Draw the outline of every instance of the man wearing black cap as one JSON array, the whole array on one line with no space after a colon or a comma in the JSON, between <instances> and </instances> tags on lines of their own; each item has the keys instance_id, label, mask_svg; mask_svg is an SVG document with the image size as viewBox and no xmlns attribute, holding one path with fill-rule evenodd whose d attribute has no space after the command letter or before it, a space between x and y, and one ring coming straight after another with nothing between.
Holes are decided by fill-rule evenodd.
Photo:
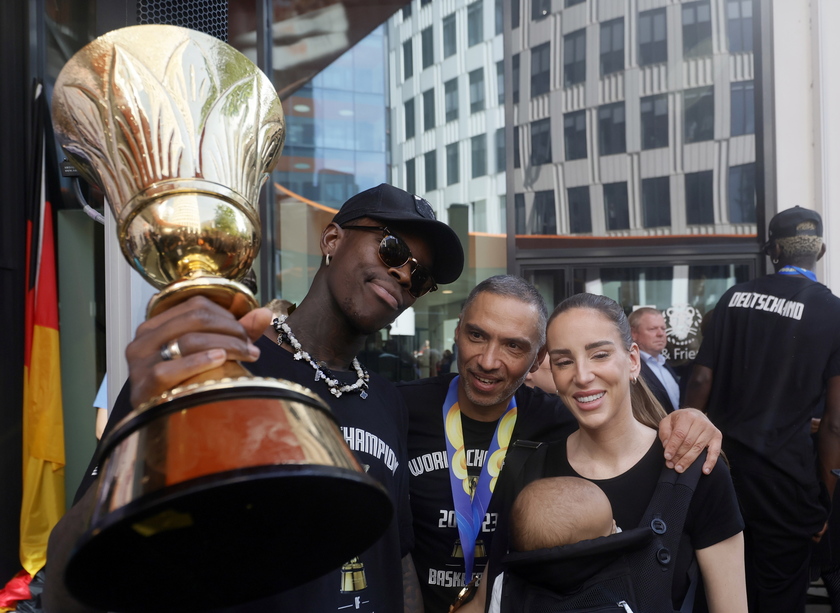
<instances>
[{"instance_id":1,"label":"man wearing black cap","mask_svg":"<svg viewBox=\"0 0 840 613\"><path fill-rule=\"evenodd\" d=\"M339 568L316 580L277 596L223 610L227 612L358 611L373 613L392 613L415 610L420 595L410 553L414 541L408 494L408 472L406 451L407 413L401 397L392 384L365 369L356 358L368 336L392 322L419 297L436 289L436 283L452 283L462 272L464 256L460 241L452 229L436 219L428 202L384 183L350 198L322 233L320 244L323 259L306 296L288 317L275 317L266 309L256 309L238 321L227 311L203 298L191 299L143 323L127 350L130 373L130 391L124 390L112 417L111 426L135 406L194 376L217 367L230 359L242 360L255 375L284 378L305 385L327 401L341 425L345 438L366 470L388 490L395 507L394 519L382 538L351 562L354 570L364 569L365 584L343 586ZM46 610L63 613L85 609L72 607L63 593L55 592L46 598L54 605ZM161 354L161 347L170 347L175 341L180 350L176 359ZM72 529L63 528L63 547L72 546ZM354 500L335 500L336 505L353 505Z\"/></svg>"},{"instance_id":2,"label":"man wearing black cap","mask_svg":"<svg viewBox=\"0 0 840 613\"><path fill-rule=\"evenodd\" d=\"M774 216L769 225L769 239L764 248L773 263L776 273L731 287L718 302L688 384L686 403L705 410L724 435L724 445L746 524L745 535L748 595L751 611L804 611L809 578L810 542L822 534L827 516L827 495L833 494L835 479L830 470L840 467L840 326L840 300L818 281L812 269L825 252L822 219L816 212L796 206ZM810 433L811 416L824 400L825 411L818 439L818 464Z\"/></svg>"}]
</instances>

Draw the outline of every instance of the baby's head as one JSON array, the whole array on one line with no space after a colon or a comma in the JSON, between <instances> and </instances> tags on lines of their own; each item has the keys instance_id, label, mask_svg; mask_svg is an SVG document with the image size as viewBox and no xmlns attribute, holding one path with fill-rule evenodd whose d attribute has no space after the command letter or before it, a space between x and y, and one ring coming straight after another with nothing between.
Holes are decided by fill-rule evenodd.
<instances>
[{"instance_id":1,"label":"baby's head","mask_svg":"<svg viewBox=\"0 0 840 613\"><path fill-rule=\"evenodd\" d=\"M516 498L511 511L511 543L513 550L528 551L565 545L612 534L616 529L609 500L602 490L592 482L576 477L554 477L536 480L527 485Z\"/></svg>"}]
</instances>

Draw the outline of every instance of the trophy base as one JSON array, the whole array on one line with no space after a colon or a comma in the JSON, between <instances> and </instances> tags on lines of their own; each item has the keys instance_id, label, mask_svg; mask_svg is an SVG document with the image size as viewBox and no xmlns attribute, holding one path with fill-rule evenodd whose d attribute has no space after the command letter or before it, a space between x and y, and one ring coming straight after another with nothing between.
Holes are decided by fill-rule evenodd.
<instances>
[{"instance_id":1,"label":"trophy base","mask_svg":"<svg viewBox=\"0 0 840 613\"><path fill-rule=\"evenodd\" d=\"M343 438L327 406L304 387L275 379L246 378L208 382L174 390L159 404L132 412L109 436L100 466L100 484L90 526L78 543L67 565L65 578L68 589L80 601L98 609L126 613L210 610L262 598L302 584L335 569L368 548L386 529L394 512L386 490L362 470Z\"/></svg>"}]
</instances>

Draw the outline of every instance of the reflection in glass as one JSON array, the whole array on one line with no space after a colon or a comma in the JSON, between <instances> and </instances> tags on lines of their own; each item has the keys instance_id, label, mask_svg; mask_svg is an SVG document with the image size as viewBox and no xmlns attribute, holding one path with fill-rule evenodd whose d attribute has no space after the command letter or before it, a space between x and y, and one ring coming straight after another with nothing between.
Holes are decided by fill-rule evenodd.
<instances>
[{"instance_id":1,"label":"reflection in glass","mask_svg":"<svg viewBox=\"0 0 840 613\"><path fill-rule=\"evenodd\" d=\"M531 144L532 150L531 161L531 165L534 166L551 163L552 159L551 137L550 130L550 118L531 122Z\"/></svg>"},{"instance_id":2,"label":"reflection in glass","mask_svg":"<svg viewBox=\"0 0 840 613\"><path fill-rule=\"evenodd\" d=\"M712 37L710 4L708 0L682 4L683 48L684 58L712 55Z\"/></svg>"},{"instance_id":3,"label":"reflection in glass","mask_svg":"<svg viewBox=\"0 0 840 613\"><path fill-rule=\"evenodd\" d=\"M668 129L668 94L660 94L642 98L640 102L642 149L653 149L669 146Z\"/></svg>"},{"instance_id":4,"label":"reflection in glass","mask_svg":"<svg viewBox=\"0 0 840 613\"><path fill-rule=\"evenodd\" d=\"M624 102L620 102L602 106L598 110L598 119L599 151L600 155L610 155L622 153L626 152L626 142L625 113Z\"/></svg>"},{"instance_id":5,"label":"reflection in glass","mask_svg":"<svg viewBox=\"0 0 840 613\"><path fill-rule=\"evenodd\" d=\"M639 55L638 62L640 66L648 65L667 61L667 43L666 12L665 7L639 13L638 22Z\"/></svg>"},{"instance_id":6,"label":"reflection in glass","mask_svg":"<svg viewBox=\"0 0 840 613\"><path fill-rule=\"evenodd\" d=\"M642 179L642 201L643 219L644 227L649 228L671 225L670 200L670 176Z\"/></svg>"},{"instance_id":7,"label":"reflection in glass","mask_svg":"<svg viewBox=\"0 0 840 613\"><path fill-rule=\"evenodd\" d=\"M550 41L533 48L531 52L531 97L540 95L548 92L550 88L550 68L551 62Z\"/></svg>"},{"instance_id":8,"label":"reflection in glass","mask_svg":"<svg viewBox=\"0 0 840 613\"><path fill-rule=\"evenodd\" d=\"M564 37L564 57L563 61L564 71L564 83L566 87L583 82L586 76L586 29L582 29L568 34Z\"/></svg>"},{"instance_id":9,"label":"reflection in glass","mask_svg":"<svg viewBox=\"0 0 840 613\"><path fill-rule=\"evenodd\" d=\"M469 73L470 112L475 113L485 109L485 98L484 71L483 67L474 70Z\"/></svg>"},{"instance_id":10,"label":"reflection in glass","mask_svg":"<svg viewBox=\"0 0 840 613\"><path fill-rule=\"evenodd\" d=\"M617 182L613 183L604 184L603 190L606 224L606 230L624 230L630 228L627 188L627 182Z\"/></svg>"},{"instance_id":11,"label":"reflection in glass","mask_svg":"<svg viewBox=\"0 0 840 613\"><path fill-rule=\"evenodd\" d=\"M571 160L587 158L586 134L585 111L581 110L575 112L564 114L564 130L565 160Z\"/></svg>"},{"instance_id":12,"label":"reflection in glass","mask_svg":"<svg viewBox=\"0 0 840 613\"><path fill-rule=\"evenodd\" d=\"M555 196L553 190L547 190L534 193L534 200L532 216L533 220L533 234L544 235L557 234Z\"/></svg>"},{"instance_id":13,"label":"reflection in glass","mask_svg":"<svg viewBox=\"0 0 840 613\"><path fill-rule=\"evenodd\" d=\"M755 116L754 85L754 81L740 81L731 83L731 97L730 101L731 109L731 117L730 132L731 136L735 136L747 134L753 134L755 131Z\"/></svg>"},{"instance_id":14,"label":"reflection in glass","mask_svg":"<svg viewBox=\"0 0 840 613\"><path fill-rule=\"evenodd\" d=\"M601 24L600 33L600 74L603 76L623 70L625 66L624 55L624 18L618 18Z\"/></svg>"},{"instance_id":15,"label":"reflection in glass","mask_svg":"<svg viewBox=\"0 0 840 613\"><path fill-rule=\"evenodd\" d=\"M592 231L592 221L589 190L588 186L568 188L569 220L570 234L590 234Z\"/></svg>"},{"instance_id":16,"label":"reflection in glass","mask_svg":"<svg viewBox=\"0 0 840 613\"><path fill-rule=\"evenodd\" d=\"M713 170L685 174L685 192L686 216L688 224L714 224L713 191Z\"/></svg>"},{"instance_id":17,"label":"reflection in glass","mask_svg":"<svg viewBox=\"0 0 840 613\"><path fill-rule=\"evenodd\" d=\"M729 170L728 210L731 223L756 223L755 170L755 165L751 163L730 167Z\"/></svg>"},{"instance_id":18,"label":"reflection in glass","mask_svg":"<svg viewBox=\"0 0 840 613\"><path fill-rule=\"evenodd\" d=\"M733 53L753 52L753 31L752 4L753 0L727 0L726 6L727 18L727 25L729 44L729 51Z\"/></svg>"},{"instance_id":19,"label":"reflection in glass","mask_svg":"<svg viewBox=\"0 0 840 613\"><path fill-rule=\"evenodd\" d=\"M684 95L684 138L687 143L692 143L714 139L714 86L708 86L685 90Z\"/></svg>"}]
</instances>

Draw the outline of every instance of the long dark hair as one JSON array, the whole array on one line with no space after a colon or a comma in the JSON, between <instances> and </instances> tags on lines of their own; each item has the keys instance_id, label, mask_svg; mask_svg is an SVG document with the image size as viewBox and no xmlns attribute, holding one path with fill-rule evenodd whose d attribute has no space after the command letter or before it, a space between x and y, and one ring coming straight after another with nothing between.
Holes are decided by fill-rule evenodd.
<instances>
[{"instance_id":1,"label":"long dark hair","mask_svg":"<svg viewBox=\"0 0 840 613\"><path fill-rule=\"evenodd\" d=\"M615 301L605 296L587 293L580 293L567 298L556 307L549 318L547 324L547 329L556 317L565 312L574 309L586 309L593 310L601 314L615 326L625 350L629 352L633 344L630 325L622 307ZM628 383L631 389L631 402L634 418L641 423L657 430L660 421L666 416L666 412L647 386L643 379L639 378L632 384Z\"/></svg>"}]
</instances>

